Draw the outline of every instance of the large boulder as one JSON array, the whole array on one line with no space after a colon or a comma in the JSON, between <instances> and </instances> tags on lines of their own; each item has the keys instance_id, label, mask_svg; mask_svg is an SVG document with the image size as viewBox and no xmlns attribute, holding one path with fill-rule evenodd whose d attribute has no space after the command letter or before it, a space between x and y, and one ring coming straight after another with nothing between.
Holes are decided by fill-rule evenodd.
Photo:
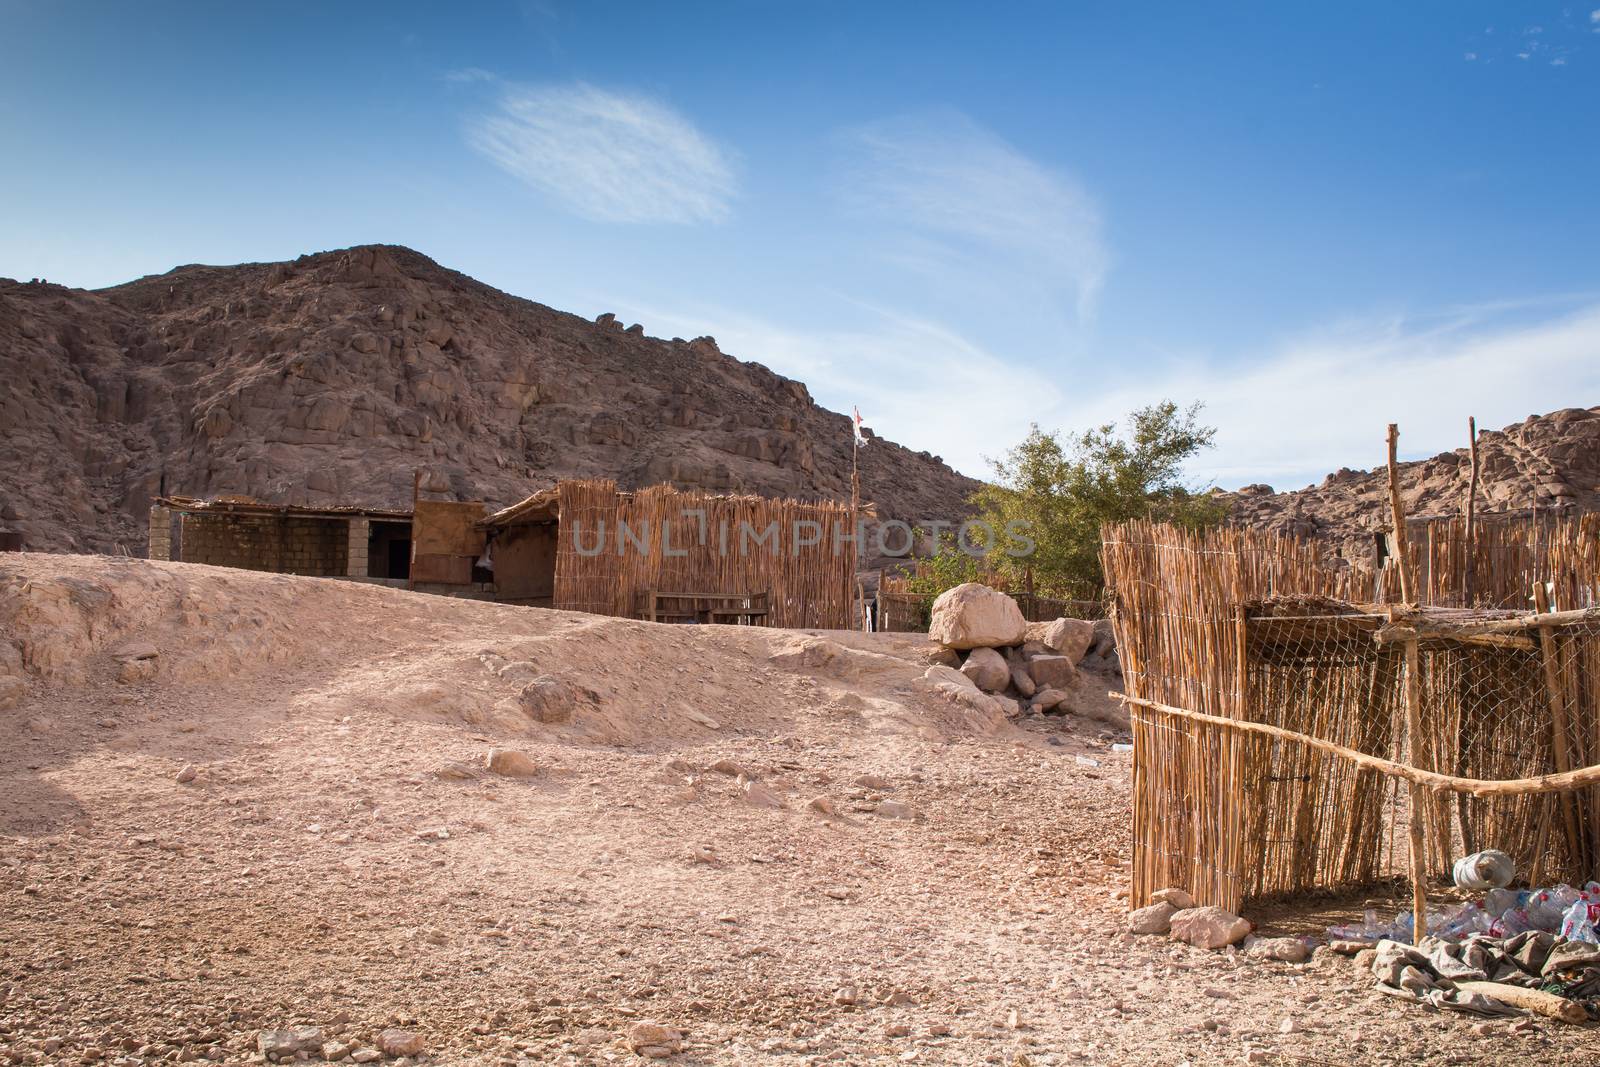
<instances>
[{"instance_id":1,"label":"large boulder","mask_svg":"<svg viewBox=\"0 0 1600 1067\"><path fill-rule=\"evenodd\" d=\"M576 694L572 687L562 679L549 675L542 675L527 683L520 692L518 698L522 711L537 722L552 724L572 722L576 700Z\"/></svg>"},{"instance_id":2,"label":"large boulder","mask_svg":"<svg viewBox=\"0 0 1600 1067\"><path fill-rule=\"evenodd\" d=\"M934 685L943 684L952 684L961 688L976 689L976 684L974 680L964 673L953 668L941 665L934 665L927 668L923 674L923 678Z\"/></svg>"},{"instance_id":3,"label":"large boulder","mask_svg":"<svg viewBox=\"0 0 1600 1067\"><path fill-rule=\"evenodd\" d=\"M1077 673L1072 660L1063 655L1043 655L1032 658L1028 665L1029 673L1036 686L1041 689L1051 688L1060 690L1071 689L1076 681Z\"/></svg>"},{"instance_id":4,"label":"large boulder","mask_svg":"<svg viewBox=\"0 0 1600 1067\"><path fill-rule=\"evenodd\" d=\"M1171 915L1170 935L1173 939L1185 942L1202 949L1218 949L1241 941L1250 931L1250 922L1219 907L1205 906L1177 911Z\"/></svg>"},{"instance_id":5,"label":"large boulder","mask_svg":"<svg viewBox=\"0 0 1600 1067\"><path fill-rule=\"evenodd\" d=\"M1068 618L1060 618L1046 622L1027 624L1026 640L1038 642L1054 653L1066 657L1072 665L1081 660L1095 642L1095 625L1092 621Z\"/></svg>"},{"instance_id":6,"label":"large boulder","mask_svg":"<svg viewBox=\"0 0 1600 1067\"><path fill-rule=\"evenodd\" d=\"M932 639L947 647L957 649L990 648L1020 644L1025 637L1028 625L1015 601L1008 596L979 583L965 583L944 592L934 602L929 633Z\"/></svg>"},{"instance_id":7,"label":"large boulder","mask_svg":"<svg viewBox=\"0 0 1600 1067\"><path fill-rule=\"evenodd\" d=\"M986 692L994 693L1003 691L1009 683L1011 674L1010 669L1004 657L991 648L978 648L971 651L960 672L974 682L978 687Z\"/></svg>"}]
</instances>

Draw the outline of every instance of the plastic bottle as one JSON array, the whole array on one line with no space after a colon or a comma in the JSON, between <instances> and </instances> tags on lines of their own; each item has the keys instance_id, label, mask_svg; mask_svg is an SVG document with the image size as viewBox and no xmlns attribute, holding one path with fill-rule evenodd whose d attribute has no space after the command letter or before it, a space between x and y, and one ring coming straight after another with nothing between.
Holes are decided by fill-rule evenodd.
<instances>
[{"instance_id":1,"label":"plastic bottle","mask_svg":"<svg viewBox=\"0 0 1600 1067\"><path fill-rule=\"evenodd\" d=\"M1535 892L1529 902L1526 909L1533 928L1552 933L1558 931L1567 911L1580 899L1579 891L1568 885L1564 884Z\"/></svg>"},{"instance_id":2,"label":"plastic bottle","mask_svg":"<svg viewBox=\"0 0 1600 1067\"><path fill-rule=\"evenodd\" d=\"M1560 931L1561 936L1569 940L1600 944L1600 904L1583 899L1573 902L1564 915Z\"/></svg>"},{"instance_id":3,"label":"plastic bottle","mask_svg":"<svg viewBox=\"0 0 1600 1067\"><path fill-rule=\"evenodd\" d=\"M1515 876L1514 860L1502 851L1490 849L1478 852L1460 859L1454 865L1453 876L1456 886L1465 890L1478 891L1503 888L1509 885Z\"/></svg>"},{"instance_id":4,"label":"plastic bottle","mask_svg":"<svg viewBox=\"0 0 1600 1067\"><path fill-rule=\"evenodd\" d=\"M1444 939L1453 941L1465 939L1473 934L1488 931L1492 925L1490 916L1479 905L1469 902L1442 916L1436 924L1434 916L1430 914L1429 921L1430 932Z\"/></svg>"}]
</instances>

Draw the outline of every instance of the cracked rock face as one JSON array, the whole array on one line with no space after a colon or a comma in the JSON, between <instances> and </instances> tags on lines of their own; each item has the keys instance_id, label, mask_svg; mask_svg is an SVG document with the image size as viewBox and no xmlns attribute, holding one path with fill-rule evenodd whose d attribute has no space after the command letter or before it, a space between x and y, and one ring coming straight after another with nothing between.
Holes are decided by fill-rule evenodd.
<instances>
[{"instance_id":1,"label":"cracked rock face","mask_svg":"<svg viewBox=\"0 0 1600 1067\"><path fill-rule=\"evenodd\" d=\"M235 494L275 503L409 507L414 467L425 467L434 490L503 507L562 477L612 477L627 489L666 481L691 490L848 499L851 431L848 417L818 408L804 384L721 352L712 338L662 340L626 330L609 315L593 322L502 293L399 246L365 246L273 264L190 266L96 292L0 279L0 462L0 527L21 533L30 550L144 553L148 501L160 492L206 497ZM877 439L860 456L863 493L887 520L961 519L976 484L929 455Z\"/></svg>"}]
</instances>

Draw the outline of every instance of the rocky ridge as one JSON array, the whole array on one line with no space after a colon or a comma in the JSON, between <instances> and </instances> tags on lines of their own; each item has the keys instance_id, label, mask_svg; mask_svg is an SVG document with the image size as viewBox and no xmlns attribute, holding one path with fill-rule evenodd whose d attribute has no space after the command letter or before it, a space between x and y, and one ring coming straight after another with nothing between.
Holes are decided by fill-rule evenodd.
<instances>
[{"instance_id":1,"label":"rocky ridge","mask_svg":"<svg viewBox=\"0 0 1600 1067\"><path fill-rule=\"evenodd\" d=\"M849 419L816 406L804 384L722 353L712 337L661 340L605 314L593 322L503 293L400 246L364 246L277 263L186 267L96 292L0 279L0 524L20 533L30 549L142 553L148 501L162 491L208 497L235 493L274 503L409 506L413 468L427 467L432 488L501 507L563 477L612 477L626 488L666 482L685 489L838 499L849 496ZM975 483L927 453L878 440L861 454L863 492L887 519L959 518Z\"/></svg>"},{"instance_id":2,"label":"rocky ridge","mask_svg":"<svg viewBox=\"0 0 1600 1067\"><path fill-rule=\"evenodd\" d=\"M1531 417L1498 431L1479 431L1480 475L1477 506L1482 513L1514 511L1531 507L1600 510L1600 407L1564 409ZM1344 468L1327 476L1320 484L1295 491L1277 493L1268 485L1249 486L1224 496L1232 503L1232 522L1282 533L1354 544L1368 531L1388 525L1388 484L1386 467L1363 471ZM1408 516L1455 514L1463 510L1470 479L1470 451L1465 447L1424 460L1399 464L1402 493Z\"/></svg>"}]
</instances>

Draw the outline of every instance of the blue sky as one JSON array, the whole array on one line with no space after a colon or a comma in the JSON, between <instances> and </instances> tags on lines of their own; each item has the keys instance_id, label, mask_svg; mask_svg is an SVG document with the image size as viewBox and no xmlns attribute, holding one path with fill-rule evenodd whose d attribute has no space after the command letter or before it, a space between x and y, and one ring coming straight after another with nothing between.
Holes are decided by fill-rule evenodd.
<instances>
[{"instance_id":1,"label":"blue sky","mask_svg":"<svg viewBox=\"0 0 1600 1067\"><path fill-rule=\"evenodd\" d=\"M1192 468L1197 480L1296 488L1335 468L1379 463L1385 422L1399 420L1408 457L1462 445L1468 413L1494 428L1555 407L1600 405L1600 3L1111 4L607 3L136 5L0 0L0 275L100 287L184 263L262 261L370 241L405 244L502 289L590 317L609 310L659 336L714 334L725 351L801 379L832 409L858 405L875 431L977 474L1028 426L1080 428L1164 397L1205 401L1219 444Z\"/></svg>"}]
</instances>

